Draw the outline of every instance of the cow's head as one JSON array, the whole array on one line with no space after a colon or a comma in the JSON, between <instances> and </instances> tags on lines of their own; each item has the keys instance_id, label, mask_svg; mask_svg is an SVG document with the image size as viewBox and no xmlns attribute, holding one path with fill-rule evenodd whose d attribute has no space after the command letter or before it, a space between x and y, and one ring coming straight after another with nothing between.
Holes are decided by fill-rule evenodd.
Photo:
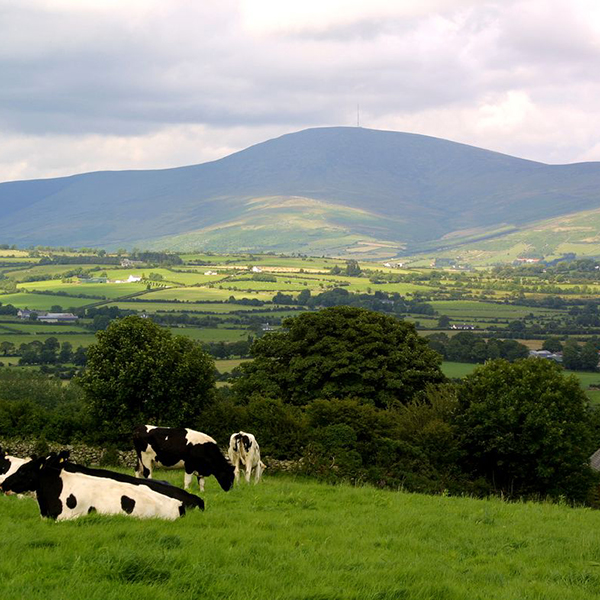
<instances>
[{"instance_id":1,"label":"cow's head","mask_svg":"<svg viewBox=\"0 0 600 600\"><path fill-rule=\"evenodd\" d=\"M40 475L44 464L45 457L33 458L32 460L24 464L15 472L0 484L0 489L5 492L22 493L28 491L33 491L38 487Z\"/></svg>"},{"instance_id":2,"label":"cow's head","mask_svg":"<svg viewBox=\"0 0 600 600\"><path fill-rule=\"evenodd\" d=\"M42 473L47 469L60 468L61 464L65 462L69 455L68 450L58 453L53 452L46 456L42 457L34 457L28 462L22 465L19 469L0 484L0 489L5 492L23 493L29 491L35 491L38 487Z\"/></svg>"},{"instance_id":3,"label":"cow's head","mask_svg":"<svg viewBox=\"0 0 600 600\"><path fill-rule=\"evenodd\" d=\"M7 472L10 468L11 463L9 459L7 458L5 453L3 449L0 447L0 475L1 475Z\"/></svg>"},{"instance_id":4,"label":"cow's head","mask_svg":"<svg viewBox=\"0 0 600 600\"><path fill-rule=\"evenodd\" d=\"M232 464L228 460L224 459L223 463L214 471L214 475L223 490L226 491L230 490L233 485L234 479L234 474L235 470Z\"/></svg>"}]
</instances>

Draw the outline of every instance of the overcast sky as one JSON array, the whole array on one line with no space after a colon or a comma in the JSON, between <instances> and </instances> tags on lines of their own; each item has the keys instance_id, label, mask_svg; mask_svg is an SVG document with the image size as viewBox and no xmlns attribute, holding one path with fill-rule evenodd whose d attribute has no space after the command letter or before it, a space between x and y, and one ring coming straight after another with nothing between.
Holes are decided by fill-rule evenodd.
<instances>
[{"instance_id":1,"label":"overcast sky","mask_svg":"<svg viewBox=\"0 0 600 600\"><path fill-rule=\"evenodd\" d=\"M600 0L168 0L0 0L0 181L57 176L89 171L173 167L213 160L278 135L310 127L356 125L358 102L362 127L428 134L549 163L600 160Z\"/></svg>"}]
</instances>

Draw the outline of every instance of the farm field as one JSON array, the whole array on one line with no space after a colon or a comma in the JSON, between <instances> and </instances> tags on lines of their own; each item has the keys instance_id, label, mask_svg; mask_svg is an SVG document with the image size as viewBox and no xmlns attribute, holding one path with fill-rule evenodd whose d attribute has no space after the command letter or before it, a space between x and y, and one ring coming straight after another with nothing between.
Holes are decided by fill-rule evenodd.
<instances>
[{"instance_id":1,"label":"farm field","mask_svg":"<svg viewBox=\"0 0 600 600\"><path fill-rule=\"evenodd\" d=\"M87 300L88 304L98 300L92 297L98 297L109 299L118 298L145 291L147 285L140 283L65 283L55 280L50 281L30 282L19 284L18 288L27 291L37 291L42 292L47 291L64 293L70 296L76 296L80 294L91 297ZM60 297L55 303L60 304ZM70 299L65 299L64 302L70 301Z\"/></svg>"},{"instance_id":2,"label":"farm field","mask_svg":"<svg viewBox=\"0 0 600 600\"><path fill-rule=\"evenodd\" d=\"M221 373L231 372L233 369L246 362L250 362L248 361L252 359L223 359L219 360L215 360L215 365L218 371Z\"/></svg>"},{"instance_id":3,"label":"farm field","mask_svg":"<svg viewBox=\"0 0 600 600\"><path fill-rule=\"evenodd\" d=\"M170 330L173 335L182 335L201 342L233 342L247 339L248 335L248 331L244 329L209 328L204 328L184 327L186 328L171 327Z\"/></svg>"},{"instance_id":4,"label":"farm field","mask_svg":"<svg viewBox=\"0 0 600 600\"><path fill-rule=\"evenodd\" d=\"M24 321L11 321L9 322L0 322L0 333L5 333L1 330L5 328L9 329L13 332L17 332L28 334L58 334L81 333L89 332L89 330L80 326L72 324L65 325L57 324L45 324L36 322Z\"/></svg>"},{"instance_id":5,"label":"farm field","mask_svg":"<svg viewBox=\"0 0 600 600\"><path fill-rule=\"evenodd\" d=\"M193 512L174 522L91 515L72 522L55 523L41 520L36 500L0 496L0 545L2 557L0 588L2 600L70 600L74 598L136 600L140 598L192 600L198 598L244 600L285 599L388 600L403 598L470 600L589 600L597 598L599 557L596 531L600 526L600 512L555 505L419 495L343 485L332 486L299 479L266 475L260 486L242 484L226 494L217 488L212 477L207 482L205 513ZM162 471L159 476L180 485L181 473Z\"/></svg>"},{"instance_id":6,"label":"farm field","mask_svg":"<svg viewBox=\"0 0 600 600\"><path fill-rule=\"evenodd\" d=\"M222 301L226 300L232 295L238 299L246 298L251 299L266 300L270 301L275 292L250 292L236 291L229 289L220 289L216 287L211 288L207 287L192 287L190 288L174 288L152 291L148 294L148 299L157 300L178 300L183 303L187 302L218 301ZM185 305L180 307L184 309Z\"/></svg>"},{"instance_id":7,"label":"farm field","mask_svg":"<svg viewBox=\"0 0 600 600\"><path fill-rule=\"evenodd\" d=\"M60 334L55 333L49 334L12 334L0 333L0 342L8 342L13 343L17 348L21 344L28 344L34 341L44 342L48 337L55 337L60 344L67 342L71 343L74 349L80 346L86 347L97 341L94 333L82 333L78 334L67 332Z\"/></svg>"},{"instance_id":8,"label":"farm field","mask_svg":"<svg viewBox=\"0 0 600 600\"><path fill-rule=\"evenodd\" d=\"M479 318L493 318L516 319L528 316L532 314L539 317L555 315L564 311L535 307L517 306L508 304L485 302L460 300L458 301L433 301L429 303L440 313L455 319L460 318L478 317Z\"/></svg>"},{"instance_id":9,"label":"farm field","mask_svg":"<svg viewBox=\"0 0 600 600\"><path fill-rule=\"evenodd\" d=\"M27 308L31 310L44 310L49 311L52 305L61 305L65 311L71 307L80 307L99 302L95 299L85 298L79 298L71 296L60 296L22 292L13 293L0 295L0 301L4 305L11 304L17 308Z\"/></svg>"}]
</instances>

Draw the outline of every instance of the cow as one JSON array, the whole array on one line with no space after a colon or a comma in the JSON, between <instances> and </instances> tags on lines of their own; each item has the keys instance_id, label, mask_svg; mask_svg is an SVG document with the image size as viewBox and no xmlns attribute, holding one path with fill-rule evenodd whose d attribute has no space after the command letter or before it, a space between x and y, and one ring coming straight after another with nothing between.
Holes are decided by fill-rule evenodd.
<instances>
[{"instance_id":1,"label":"cow","mask_svg":"<svg viewBox=\"0 0 600 600\"><path fill-rule=\"evenodd\" d=\"M73 519L92 513L129 515L140 518L160 518L172 520L184 515L187 509L195 508L204 509L204 503L201 498L176 487L153 481L141 480L132 476L100 469L89 468L69 462L69 452L51 453L47 456L33 458L0 484L0 490L18 492L35 491L40 510L41 516L59 521Z\"/></svg>"},{"instance_id":2,"label":"cow","mask_svg":"<svg viewBox=\"0 0 600 600\"><path fill-rule=\"evenodd\" d=\"M136 476L142 478L151 478L153 465L169 469L185 469L184 488L189 490L194 474L197 477L200 491L204 491L204 477L214 475L224 491L228 491L232 487L234 478L234 468L220 450L215 440L206 434L186 428L177 428L157 427L149 425L143 425L136 428L133 435L133 441L137 456Z\"/></svg>"},{"instance_id":3,"label":"cow","mask_svg":"<svg viewBox=\"0 0 600 600\"><path fill-rule=\"evenodd\" d=\"M254 435L241 431L231 435L228 453L229 458L234 466L235 478L236 483L239 481L240 463L245 466L245 479L249 484L251 476L253 468L255 475L255 483L259 483L262 472L265 467L260 458L260 449Z\"/></svg>"},{"instance_id":4,"label":"cow","mask_svg":"<svg viewBox=\"0 0 600 600\"><path fill-rule=\"evenodd\" d=\"M3 449L0 446L0 483L15 472L21 466L26 463L30 460L29 458L25 459L19 458L12 456L6 455Z\"/></svg>"}]
</instances>

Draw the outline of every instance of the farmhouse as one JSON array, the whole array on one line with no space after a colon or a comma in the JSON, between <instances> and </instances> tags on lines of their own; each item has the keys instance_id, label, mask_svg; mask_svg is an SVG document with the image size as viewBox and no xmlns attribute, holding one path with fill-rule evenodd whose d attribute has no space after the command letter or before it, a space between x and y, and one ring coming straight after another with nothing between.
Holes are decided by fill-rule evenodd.
<instances>
[{"instance_id":1,"label":"farmhouse","mask_svg":"<svg viewBox=\"0 0 600 600\"><path fill-rule=\"evenodd\" d=\"M137 261L124 258L123 260L122 258L120 265L125 268L128 268L136 266L140 266L144 264L144 262L142 261Z\"/></svg>"},{"instance_id":2,"label":"farmhouse","mask_svg":"<svg viewBox=\"0 0 600 600\"><path fill-rule=\"evenodd\" d=\"M47 313L43 314L38 314L38 321L49 323L65 322L63 323L76 322L79 317L71 313Z\"/></svg>"},{"instance_id":3,"label":"farmhouse","mask_svg":"<svg viewBox=\"0 0 600 600\"><path fill-rule=\"evenodd\" d=\"M532 357L554 360L556 362L561 363L563 359L562 356L562 352L553 353L549 351L545 350L538 350L540 351L533 350L529 350L529 356Z\"/></svg>"}]
</instances>

